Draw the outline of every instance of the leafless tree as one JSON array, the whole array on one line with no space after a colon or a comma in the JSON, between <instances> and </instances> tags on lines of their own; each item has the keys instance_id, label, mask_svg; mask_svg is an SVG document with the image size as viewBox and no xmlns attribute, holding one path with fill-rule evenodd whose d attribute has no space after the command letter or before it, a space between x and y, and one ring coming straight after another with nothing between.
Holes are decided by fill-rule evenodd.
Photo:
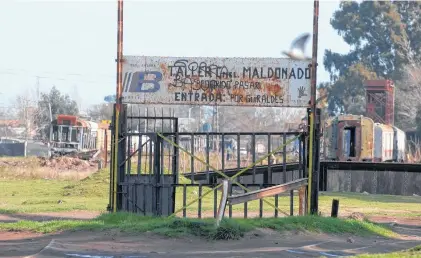
<instances>
[{"instance_id":1,"label":"leafless tree","mask_svg":"<svg viewBox=\"0 0 421 258\"><path fill-rule=\"evenodd\" d=\"M113 105L108 103L101 103L103 104L92 105L88 110L88 114L91 118L91 119L95 121L106 120L111 120L113 115Z\"/></svg>"},{"instance_id":2,"label":"leafless tree","mask_svg":"<svg viewBox=\"0 0 421 258\"><path fill-rule=\"evenodd\" d=\"M286 131L295 126L298 126L300 121L305 115L306 110L301 108L284 108L262 107L224 107L221 112L221 117L220 126L226 131L233 131L242 132L246 131L251 132L262 132L266 131L277 132Z\"/></svg>"},{"instance_id":3,"label":"leafless tree","mask_svg":"<svg viewBox=\"0 0 421 258\"><path fill-rule=\"evenodd\" d=\"M17 96L14 102L15 116L23 123L25 127L25 131L23 136L28 139L28 138L32 138L33 135L36 134L37 129L35 125L36 120L38 116L37 117L38 110L36 101L30 93L27 91Z\"/></svg>"}]
</instances>

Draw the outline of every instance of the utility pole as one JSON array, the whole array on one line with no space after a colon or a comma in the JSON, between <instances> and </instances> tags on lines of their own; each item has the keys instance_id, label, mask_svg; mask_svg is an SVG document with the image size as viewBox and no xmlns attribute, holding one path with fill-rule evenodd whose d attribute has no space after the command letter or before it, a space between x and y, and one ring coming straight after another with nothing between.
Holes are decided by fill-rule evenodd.
<instances>
[{"instance_id":1,"label":"utility pole","mask_svg":"<svg viewBox=\"0 0 421 258\"><path fill-rule=\"evenodd\" d=\"M311 91L310 106L308 110L309 130L309 146L308 150L309 154L308 156L309 160L308 165L308 178L309 182L308 187L308 212L311 214L317 214L318 212L319 173L319 138L318 131L319 124L318 120L320 117L316 115L317 111L316 99L317 95L317 58L318 36L318 27L319 5L319 0L314 0L313 27L312 61L311 68Z\"/></svg>"},{"instance_id":2,"label":"utility pole","mask_svg":"<svg viewBox=\"0 0 421 258\"><path fill-rule=\"evenodd\" d=\"M113 125L114 145L112 161L111 177L112 187L110 199L110 207L113 212L117 212L117 198L118 200L117 192L122 192L122 188L118 186L118 180L120 177L118 174L118 161L119 153L118 155L119 147L120 136L119 132L120 118L122 95L122 82L123 54L123 0L118 0L118 6L117 11L118 15L117 24L117 68L116 75L117 79L116 84L116 99Z\"/></svg>"}]
</instances>

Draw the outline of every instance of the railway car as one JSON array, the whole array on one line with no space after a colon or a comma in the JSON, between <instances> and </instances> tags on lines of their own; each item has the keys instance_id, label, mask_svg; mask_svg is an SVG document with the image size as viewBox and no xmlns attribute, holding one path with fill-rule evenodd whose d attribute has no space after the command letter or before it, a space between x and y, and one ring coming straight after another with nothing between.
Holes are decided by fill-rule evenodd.
<instances>
[{"instance_id":1,"label":"railway car","mask_svg":"<svg viewBox=\"0 0 421 258\"><path fill-rule=\"evenodd\" d=\"M376 123L375 122L374 141L375 142L374 149L374 157L373 162L392 161L393 159L393 151L394 131L392 126Z\"/></svg>"},{"instance_id":2,"label":"railway car","mask_svg":"<svg viewBox=\"0 0 421 258\"><path fill-rule=\"evenodd\" d=\"M324 131L325 159L329 160L350 161L373 161L373 145L374 123L372 119L363 116L351 115L340 115L326 121Z\"/></svg>"},{"instance_id":3,"label":"railway car","mask_svg":"<svg viewBox=\"0 0 421 258\"><path fill-rule=\"evenodd\" d=\"M323 157L327 160L348 161L392 162L404 162L406 159L406 137L404 132L398 128L393 126L377 123L368 117L353 115L339 115L326 121L324 128L325 153Z\"/></svg>"},{"instance_id":4,"label":"railway car","mask_svg":"<svg viewBox=\"0 0 421 258\"><path fill-rule=\"evenodd\" d=\"M393 127L394 133L393 160L397 161L398 162L407 162L406 147L407 142L406 133L400 129L394 126Z\"/></svg>"},{"instance_id":5,"label":"railway car","mask_svg":"<svg viewBox=\"0 0 421 258\"><path fill-rule=\"evenodd\" d=\"M67 115L59 114L56 120L53 120L50 129L50 142L52 151L55 153L63 154L75 152L83 152L97 150L104 150L111 151L111 132L108 124L94 122L85 120L73 115Z\"/></svg>"}]
</instances>

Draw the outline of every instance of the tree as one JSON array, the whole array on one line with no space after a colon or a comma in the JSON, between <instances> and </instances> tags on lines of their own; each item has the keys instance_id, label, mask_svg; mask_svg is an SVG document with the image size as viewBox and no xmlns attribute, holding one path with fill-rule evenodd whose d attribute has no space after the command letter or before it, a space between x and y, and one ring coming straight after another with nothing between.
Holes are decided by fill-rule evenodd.
<instances>
[{"instance_id":1,"label":"tree","mask_svg":"<svg viewBox=\"0 0 421 258\"><path fill-rule=\"evenodd\" d=\"M407 66L403 75L403 79L400 81L399 86L396 90L395 97L396 95L396 101L398 105L395 117L399 117L397 124L398 127L408 130L413 130L416 128L421 128L421 120L416 119L421 119L418 114L420 105L421 93L421 64L417 66Z\"/></svg>"},{"instance_id":2,"label":"tree","mask_svg":"<svg viewBox=\"0 0 421 258\"><path fill-rule=\"evenodd\" d=\"M27 138L32 138L33 134L37 130L36 125L36 119L37 115L36 102L29 92L27 90L21 94L17 96L14 102L14 115L24 126L25 130L21 136Z\"/></svg>"},{"instance_id":3,"label":"tree","mask_svg":"<svg viewBox=\"0 0 421 258\"><path fill-rule=\"evenodd\" d=\"M93 105L88 111L88 115L90 116L92 120L100 121L101 120L111 120L113 115L113 105L111 104L107 104L103 103L101 104Z\"/></svg>"},{"instance_id":4,"label":"tree","mask_svg":"<svg viewBox=\"0 0 421 258\"><path fill-rule=\"evenodd\" d=\"M48 138L49 134L50 114L50 107L53 121L58 114L74 115L78 115L79 112L78 107L76 102L70 98L68 94L62 94L54 85L49 93L41 93L40 99L38 105L38 109L36 121L37 127L41 129L39 132L43 138Z\"/></svg>"},{"instance_id":5,"label":"tree","mask_svg":"<svg viewBox=\"0 0 421 258\"><path fill-rule=\"evenodd\" d=\"M305 114L306 110L302 108L285 108L263 107L219 107L219 125L221 129L220 131L229 132L278 132L287 131L296 127L298 131L298 126L302 118Z\"/></svg>"},{"instance_id":6,"label":"tree","mask_svg":"<svg viewBox=\"0 0 421 258\"><path fill-rule=\"evenodd\" d=\"M334 13L331 21L331 25L351 48L350 52L346 54L335 53L330 50L325 50L324 65L331 75L332 85L329 89L329 111L353 112L361 113L361 102L364 96L362 81L368 79L392 79L399 86L398 81L402 80L407 66L420 63L421 51L421 19L419 19L419 13L421 9L421 3L417 1L364 1L360 3L352 1L345 1L340 4L339 10Z\"/></svg>"}]
</instances>

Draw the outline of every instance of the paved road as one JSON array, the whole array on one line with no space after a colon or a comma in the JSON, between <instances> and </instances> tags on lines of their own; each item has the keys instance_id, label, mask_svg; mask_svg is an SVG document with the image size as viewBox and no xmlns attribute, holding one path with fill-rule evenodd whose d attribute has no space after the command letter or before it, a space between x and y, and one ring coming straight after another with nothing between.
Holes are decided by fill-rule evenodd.
<instances>
[{"instance_id":1,"label":"paved road","mask_svg":"<svg viewBox=\"0 0 421 258\"><path fill-rule=\"evenodd\" d=\"M29 236L25 239L19 238L18 233L8 233L17 235L3 236L0 240L1 257L31 257L35 258L42 257L50 258L63 257L109 258L125 257L130 258L162 258L169 257L180 258L184 257L191 258L195 257L208 258L236 258L313 257L342 257L365 253L379 253L403 250L421 244L421 228L396 226L395 229L398 233L407 235L399 239L388 239L377 237L366 238L307 234L273 235L266 234L250 236L238 241L222 241L208 242L198 239L178 239L164 238L154 235L130 236L119 233L77 232L47 236L43 235Z\"/></svg>"},{"instance_id":2,"label":"paved road","mask_svg":"<svg viewBox=\"0 0 421 258\"><path fill-rule=\"evenodd\" d=\"M303 243L298 243L295 245L281 245L278 247L271 247L271 246L255 248L247 248L227 250L206 250L190 252L158 252L152 251L146 252L142 251L134 252L109 252L73 250L76 249L61 242L53 242L46 248L36 255L31 257L37 258L40 257L75 257L98 258L115 258L119 257L123 258L157 258L170 257L179 258L186 257L191 258L195 257L208 258L220 257L221 258L267 258L284 257L288 258L297 257L318 257L322 256L331 257L342 257L351 256L360 253L366 253L389 252L397 251L415 246L420 241L398 241L392 242L388 241L383 243L370 246L368 245L355 245L351 248L344 246L339 246L338 243L321 242L317 243L313 242L309 242L303 245Z\"/></svg>"}]
</instances>

